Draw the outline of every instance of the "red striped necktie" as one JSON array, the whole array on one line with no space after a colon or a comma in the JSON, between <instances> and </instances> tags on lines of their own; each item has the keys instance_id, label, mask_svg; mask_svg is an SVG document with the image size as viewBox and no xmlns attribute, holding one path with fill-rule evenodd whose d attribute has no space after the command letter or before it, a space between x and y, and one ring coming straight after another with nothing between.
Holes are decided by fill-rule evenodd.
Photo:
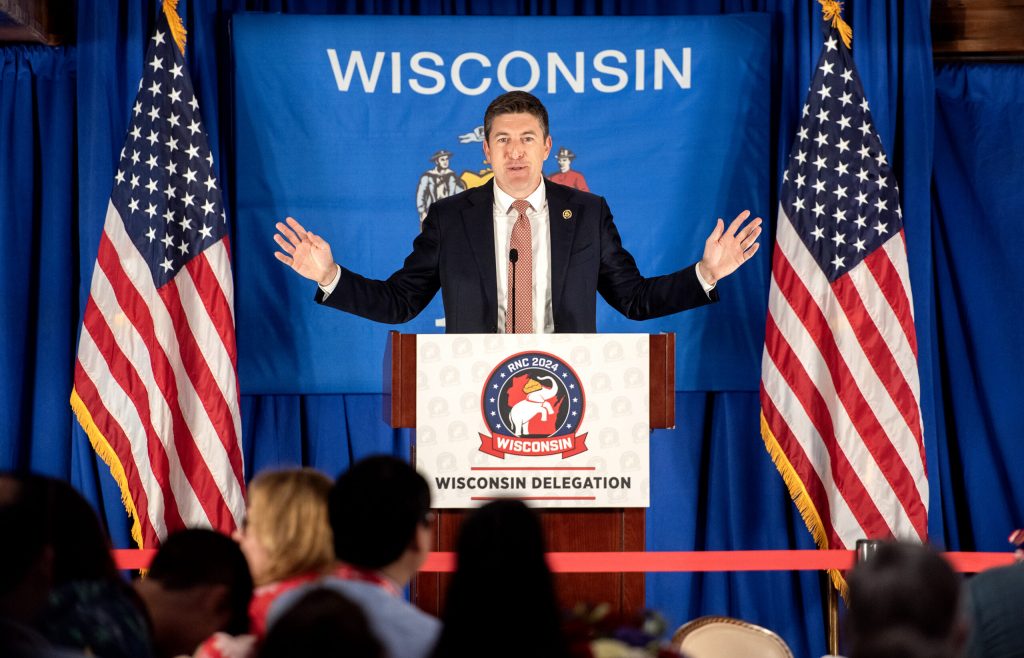
<instances>
[{"instance_id":1,"label":"red striped necktie","mask_svg":"<svg viewBox=\"0 0 1024 658\"><path fill-rule=\"evenodd\" d=\"M511 206L519 213L511 231L510 250L515 249L518 253L518 261L514 264L510 261L508 267L508 278L505 333L533 333L533 297L532 276L533 272L531 226L525 211L533 206L526 200L516 200ZM514 300L514 317L513 314L513 298ZM511 296L514 289L515 297Z\"/></svg>"}]
</instances>

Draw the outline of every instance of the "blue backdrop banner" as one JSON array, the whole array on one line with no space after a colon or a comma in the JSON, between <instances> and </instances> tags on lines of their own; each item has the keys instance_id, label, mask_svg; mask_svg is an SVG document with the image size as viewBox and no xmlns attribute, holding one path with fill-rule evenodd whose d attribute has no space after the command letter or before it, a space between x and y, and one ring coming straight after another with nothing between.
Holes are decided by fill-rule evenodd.
<instances>
[{"instance_id":1,"label":"blue backdrop banner","mask_svg":"<svg viewBox=\"0 0 1024 658\"><path fill-rule=\"evenodd\" d=\"M769 18L762 14L697 17L586 18L294 16L248 14L233 18L233 42L236 92L236 281L238 316L239 374L244 393L293 393L380 392L386 326L315 305L315 288L272 258L274 223L292 215L331 244L337 261L366 276L383 279L400 266L431 202L488 181L491 174L482 152L484 107L506 89L527 89L547 105L554 145L544 171L553 179L606 197L624 241L648 277L694 264L717 217L729 220L744 208L768 218L770 61ZM600 302L598 330L620 332L677 332L677 389L682 390L757 390L769 264L766 253L721 284L721 304L644 323L627 320ZM443 332L443 312L439 295L420 316L398 328L409 333Z\"/></svg>"}]
</instances>

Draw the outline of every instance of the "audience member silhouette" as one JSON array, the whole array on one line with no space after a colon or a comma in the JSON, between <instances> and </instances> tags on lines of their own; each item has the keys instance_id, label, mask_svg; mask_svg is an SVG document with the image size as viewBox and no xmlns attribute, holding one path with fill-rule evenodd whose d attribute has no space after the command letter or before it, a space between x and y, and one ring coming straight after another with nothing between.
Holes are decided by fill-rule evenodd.
<instances>
[{"instance_id":1,"label":"audience member silhouette","mask_svg":"<svg viewBox=\"0 0 1024 658\"><path fill-rule=\"evenodd\" d=\"M0 542L0 606L0 655L21 658L33 656L60 656L85 655L56 648L34 627L34 622L46 606L53 580L53 547L49 545L47 528L48 520L35 508L35 503L43 497L41 483L36 480L25 481L24 475L0 474L0 526L6 539Z\"/></svg>"},{"instance_id":2,"label":"audience member silhouette","mask_svg":"<svg viewBox=\"0 0 1024 658\"><path fill-rule=\"evenodd\" d=\"M360 608L337 591L321 588L313 588L306 593L278 619L264 641L259 654L260 658L290 658L294 656L343 656L347 658L383 658L385 654L382 646L370 629L367 619Z\"/></svg>"},{"instance_id":3,"label":"audience member silhouette","mask_svg":"<svg viewBox=\"0 0 1024 658\"><path fill-rule=\"evenodd\" d=\"M569 655L561 624L561 617L554 591L553 578L545 559L545 544L540 522L535 513L519 501L503 500L489 503L470 514L461 527L457 543L457 567L448 591L442 618L443 628L433 658L468 658L484 655L494 658L518 658L525 656L540 658L562 658ZM514 627L522 630L495 634L495 624L514 620Z\"/></svg>"},{"instance_id":4,"label":"audience member silhouette","mask_svg":"<svg viewBox=\"0 0 1024 658\"><path fill-rule=\"evenodd\" d=\"M216 632L225 632L233 635L245 633L248 628L248 607L253 593L253 583L245 557L236 542L221 534L207 529L187 529L170 535L153 558L147 577L136 581L135 588L145 603L153 625L154 645L158 658L169 658L183 654L191 655L201 643Z\"/></svg>"},{"instance_id":5,"label":"audience member silhouette","mask_svg":"<svg viewBox=\"0 0 1024 658\"><path fill-rule=\"evenodd\" d=\"M947 562L930 548L917 544L891 542L882 544L871 557L858 564L849 575L849 609L846 619L847 637L850 658L901 658L905 656L951 657L961 655L966 634L966 625L961 615L960 580Z\"/></svg>"},{"instance_id":6,"label":"audience member silhouette","mask_svg":"<svg viewBox=\"0 0 1024 658\"><path fill-rule=\"evenodd\" d=\"M971 631L967 654L971 658L1024 658L1024 563L1017 563L1012 565L988 570L977 575L969 581L966 588L971 620Z\"/></svg>"},{"instance_id":7,"label":"audience member silhouette","mask_svg":"<svg viewBox=\"0 0 1024 658\"><path fill-rule=\"evenodd\" d=\"M371 628L391 658L423 658L429 655L436 642L440 627L439 621L407 602L402 595L402 590L416 574L429 553L432 519L429 488L422 476L406 462L389 456L374 456L358 462L338 478L329 494L328 509L338 564L331 575L320 581L319 585L339 592L360 607L367 617ZM273 623L300 598L307 588L298 588L282 595L271 609L268 632L272 630Z\"/></svg>"},{"instance_id":8,"label":"audience member silhouette","mask_svg":"<svg viewBox=\"0 0 1024 658\"><path fill-rule=\"evenodd\" d=\"M327 510L327 499L332 483L328 477L311 468L263 471L253 479L248 488L248 506L245 524L235 535L249 565L256 587L250 607L250 632L260 638L265 634L266 616L273 601L282 593L300 585L318 579L334 565L334 552Z\"/></svg>"},{"instance_id":9,"label":"audience member silhouette","mask_svg":"<svg viewBox=\"0 0 1024 658\"><path fill-rule=\"evenodd\" d=\"M111 658L152 656L149 627L141 602L117 571L106 535L94 511L85 499L66 482L38 475L0 475L0 506L4 531L0 552L0 616L5 619L0 625L0 654L7 656L24 655L53 655L52 647L64 647Z\"/></svg>"}]
</instances>

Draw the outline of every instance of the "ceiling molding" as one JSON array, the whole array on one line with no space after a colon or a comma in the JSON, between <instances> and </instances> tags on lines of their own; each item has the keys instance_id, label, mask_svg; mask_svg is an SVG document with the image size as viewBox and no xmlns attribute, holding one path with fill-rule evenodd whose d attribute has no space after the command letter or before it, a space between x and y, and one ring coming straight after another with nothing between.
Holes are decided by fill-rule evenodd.
<instances>
[{"instance_id":1,"label":"ceiling molding","mask_svg":"<svg viewBox=\"0 0 1024 658\"><path fill-rule=\"evenodd\" d=\"M1018 61L1024 60L1024 0L933 0L931 20L933 55L938 60L949 61L953 60Z\"/></svg>"},{"instance_id":2,"label":"ceiling molding","mask_svg":"<svg viewBox=\"0 0 1024 658\"><path fill-rule=\"evenodd\" d=\"M58 45L68 43L73 40L75 4L72 0L0 0L0 42L29 42L50 45Z\"/></svg>"}]
</instances>

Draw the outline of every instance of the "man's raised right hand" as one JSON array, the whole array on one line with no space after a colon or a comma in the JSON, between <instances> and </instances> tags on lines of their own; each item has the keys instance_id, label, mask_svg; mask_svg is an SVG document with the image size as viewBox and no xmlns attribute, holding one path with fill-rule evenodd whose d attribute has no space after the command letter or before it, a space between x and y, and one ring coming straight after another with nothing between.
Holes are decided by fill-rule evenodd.
<instances>
[{"instance_id":1,"label":"man's raised right hand","mask_svg":"<svg viewBox=\"0 0 1024 658\"><path fill-rule=\"evenodd\" d=\"M285 221L276 223L277 232L274 236L275 241L282 251L275 251L273 256L304 277L317 282L321 287L330 284L336 276L338 267L333 258L330 245L320 237L305 229L298 221L288 216Z\"/></svg>"}]
</instances>

